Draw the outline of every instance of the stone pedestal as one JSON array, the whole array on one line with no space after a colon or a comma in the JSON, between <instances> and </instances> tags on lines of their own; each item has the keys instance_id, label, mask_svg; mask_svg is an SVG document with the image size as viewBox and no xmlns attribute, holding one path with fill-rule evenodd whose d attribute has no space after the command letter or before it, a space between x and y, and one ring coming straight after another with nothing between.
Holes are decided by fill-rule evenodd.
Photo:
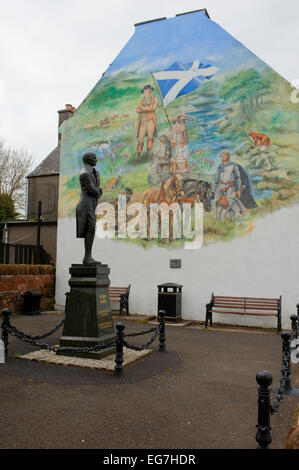
<instances>
[{"instance_id":1,"label":"stone pedestal","mask_svg":"<svg viewBox=\"0 0 299 470\"><path fill-rule=\"evenodd\" d=\"M108 287L110 283L109 276L110 270L108 265L98 263L93 265L72 264L69 270L71 277L69 281L70 289L67 300L66 307L66 316L62 335L60 339L60 346L77 347L95 346L109 343L114 341L116 336L114 329ZM97 352L83 353L68 353L62 352L59 354L96 359L100 359L110 354L115 353L115 346Z\"/></svg>"}]
</instances>

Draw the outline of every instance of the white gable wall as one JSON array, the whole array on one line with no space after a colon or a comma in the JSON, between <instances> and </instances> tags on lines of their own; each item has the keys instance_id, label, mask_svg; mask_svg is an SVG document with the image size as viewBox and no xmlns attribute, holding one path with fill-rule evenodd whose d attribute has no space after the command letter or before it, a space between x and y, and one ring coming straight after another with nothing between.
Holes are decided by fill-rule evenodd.
<instances>
[{"instance_id":1,"label":"white gable wall","mask_svg":"<svg viewBox=\"0 0 299 470\"><path fill-rule=\"evenodd\" d=\"M282 328L290 328L290 315L296 312L296 304L299 300L299 256L298 251L299 229L299 205L295 207L281 210L258 221L253 231L245 236L226 243L221 242L196 250L177 249L171 250L155 247L146 249L131 243L118 240L103 240L95 239L93 252L93 256L98 260L109 265L111 272L110 276L111 284L123 286L131 284L130 303L131 313L142 314L157 314L157 284L168 282L182 283L183 287L182 317L186 319L205 320L205 305L209 302L212 291L217 295L268 297L278 297L282 294ZM75 218L65 218L58 221L58 245L56 291L56 309L63 308L65 301L65 294L68 290L69 266L73 263L81 263L83 256L83 239L75 239ZM276 327L276 318L214 314L213 321L231 324ZM168 261L172 258L182 258L182 269L171 269Z\"/></svg>"}]
</instances>

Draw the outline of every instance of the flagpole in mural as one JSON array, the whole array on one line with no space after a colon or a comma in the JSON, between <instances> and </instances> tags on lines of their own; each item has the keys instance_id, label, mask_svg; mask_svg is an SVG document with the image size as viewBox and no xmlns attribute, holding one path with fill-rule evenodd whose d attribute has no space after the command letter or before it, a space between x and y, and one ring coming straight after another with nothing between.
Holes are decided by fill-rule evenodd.
<instances>
[{"instance_id":1,"label":"flagpole in mural","mask_svg":"<svg viewBox=\"0 0 299 470\"><path fill-rule=\"evenodd\" d=\"M163 98L159 85L153 73L151 73L152 77L154 82L157 86L159 93L163 108L169 124L170 129L172 128L170 120L168 114L164 105Z\"/></svg>"},{"instance_id":2,"label":"flagpole in mural","mask_svg":"<svg viewBox=\"0 0 299 470\"><path fill-rule=\"evenodd\" d=\"M177 62L171 65L168 69L152 73L153 78L156 82L161 95L163 107L171 130L171 152L170 171L174 174L187 172L189 168L188 149L188 142L186 120L194 120L194 118L189 118L183 115L177 116L173 121L174 127L171 126L166 107L172 102L179 97L190 93L197 89L205 79L211 79L219 69L211 65L205 65L196 59L192 63L182 64Z\"/></svg>"}]
</instances>

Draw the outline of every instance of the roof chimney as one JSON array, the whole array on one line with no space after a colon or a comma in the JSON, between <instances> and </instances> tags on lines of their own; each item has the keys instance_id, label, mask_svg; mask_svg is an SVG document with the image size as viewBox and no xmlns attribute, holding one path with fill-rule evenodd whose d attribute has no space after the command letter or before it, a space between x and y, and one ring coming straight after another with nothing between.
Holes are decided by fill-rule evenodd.
<instances>
[{"instance_id":1,"label":"roof chimney","mask_svg":"<svg viewBox=\"0 0 299 470\"><path fill-rule=\"evenodd\" d=\"M76 110L77 109L70 104L66 104L65 107L66 108L62 110L58 110L59 117L58 126L58 130L63 122L73 116L73 115ZM61 134L62 133L58 132L58 144L60 147L61 139Z\"/></svg>"}]
</instances>

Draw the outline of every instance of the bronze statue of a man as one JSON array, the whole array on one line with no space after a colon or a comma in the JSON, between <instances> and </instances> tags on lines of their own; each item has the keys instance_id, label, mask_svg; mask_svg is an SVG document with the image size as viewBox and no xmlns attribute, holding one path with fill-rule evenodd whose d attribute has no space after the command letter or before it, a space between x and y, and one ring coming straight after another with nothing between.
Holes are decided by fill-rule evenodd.
<instances>
[{"instance_id":1,"label":"bronze statue of a man","mask_svg":"<svg viewBox=\"0 0 299 470\"><path fill-rule=\"evenodd\" d=\"M95 168L98 159L94 153L89 152L84 154L82 159L85 167L81 170L79 178L81 187L81 193L79 201L76 208L76 232L77 238L84 238L85 253L83 261L83 264L92 264L97 263L92 257L92 246L94 241L96 226L96 216L95 212L98 201L102 194L102 190L100 187L100 176L98 172Z\"/></svg>"}]
</instances>

